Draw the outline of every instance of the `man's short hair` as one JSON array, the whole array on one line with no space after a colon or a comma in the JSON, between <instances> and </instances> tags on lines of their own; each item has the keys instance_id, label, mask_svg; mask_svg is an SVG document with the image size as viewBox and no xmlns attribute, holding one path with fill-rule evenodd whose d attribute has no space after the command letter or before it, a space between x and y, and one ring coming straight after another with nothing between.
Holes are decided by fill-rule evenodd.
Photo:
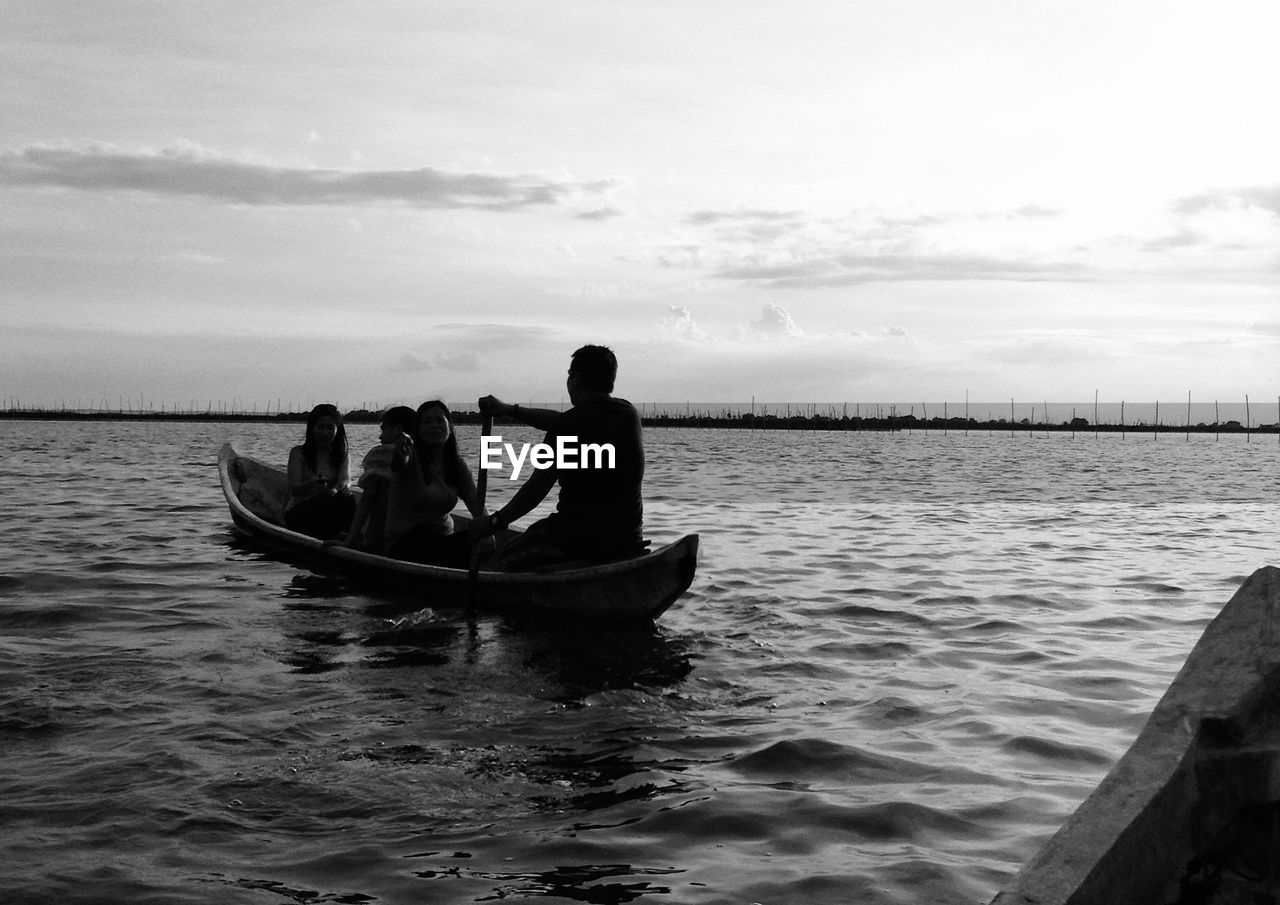
<instances>
[{"instance_id":1,"label":"man's short hair","mask_svg":"<svg viewBox=\"0 0 1280 905\"><path fill-rule=\"evenodd\" d=\"M571 358L570 373L576 375L585 388L595 392L612 393L617 375L617 360L612 350L605 346L593 345L585 345L574 352Z\"/></svg>"}]
</instances>

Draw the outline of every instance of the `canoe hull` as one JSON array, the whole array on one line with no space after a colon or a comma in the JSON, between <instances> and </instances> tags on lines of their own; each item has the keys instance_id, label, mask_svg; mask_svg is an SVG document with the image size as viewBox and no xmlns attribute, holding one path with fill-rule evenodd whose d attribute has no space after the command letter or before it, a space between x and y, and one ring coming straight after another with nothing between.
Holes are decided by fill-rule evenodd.
<instances>
[{"instance_id":1,"label":"canoe hull","mask_svg":"<svg viewBox=\"0 0 1280 905\"><path fill-rule=\"evenodd\" d=\"M1243 901L1259 888L1254 878L1252 890L1231 892L1230 862L1245 856L1250 834L1264 833L1272 859L1280 845L1280 824L1261 826L1280 819L1280 570L1269 566L1254 573L1210 624L1128 752L1044 848L993 901L991 905L1149 905L1185 901ZM1277 879L1270 879L1266 891L1275 893Z\"/></svg>"},{"instance_id":2,"label":"canoe hull","mask_svg":"<svg viewBox=\"0 0 1280 905\"><path fill-rule=\"evenodd\" d=\"M690 535L635 559L560 571L528 573L481 572L475 577L474 603L481 608L608 620L654 620L687 590L695 576L699 541L698 535ZM282 511L287 493L287 480L280 469L239 454L231 444L224 445L218 457L219 478L236 527L247 536L319 572L347 575L384 587L415 595L424 607L465 607L472 598L467 571L406 562L323 542L285 528L272 514Z\"/></svg>"}]
</instances>

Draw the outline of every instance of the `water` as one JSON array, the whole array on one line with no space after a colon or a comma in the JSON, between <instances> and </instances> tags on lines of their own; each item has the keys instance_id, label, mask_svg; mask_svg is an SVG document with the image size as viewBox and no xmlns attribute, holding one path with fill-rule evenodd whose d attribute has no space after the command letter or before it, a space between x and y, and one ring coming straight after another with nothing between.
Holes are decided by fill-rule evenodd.
<instances>
[{"instance_id":1,"label":"water","mask_svg":"<svg viewBox=\"0 0 1280 905\"><path fill-rule=\"evenodd\" d=\"M696 585L654 627L546 626L413 606L269 559L235 539L216 480L215 451L230 436L255 455L282 462L298 426L6 422L0 475L5 501L0 609L0 901L43 903L465 903L504 900L607 903L984 903L1059 825L1127 747L1205 625L1252 570L1280 560L1280 444L1236 437L1130 437L649 431L648 532L659 543L696 529L705 544ZM351 427L357 452L376 442L370 425ZM493 503L511 495L510 481L490 479Z\"/></svg>"}]
</instances>

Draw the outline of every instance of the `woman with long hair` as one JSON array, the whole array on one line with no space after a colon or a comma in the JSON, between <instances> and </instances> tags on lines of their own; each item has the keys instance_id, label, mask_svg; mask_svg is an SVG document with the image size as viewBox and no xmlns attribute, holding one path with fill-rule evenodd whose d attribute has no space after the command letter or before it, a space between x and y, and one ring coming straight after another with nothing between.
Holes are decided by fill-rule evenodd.
<instances>
[{"instance_id":1,"label":"woman with long hair","mask_svg":"<svg viewBox=\"0 0 1280 905\"><path fill-rule=\"evenodd\" d=\"M448 407L440 400L429 400L418 407L412 440L401 440L392 464L384 544L390 557L412 561L461 568L467 568L469 553L469 535L465 532L455 533L451 512L461 500L474 517L481 518L486 514L478 504L475 480L459 453Z\"/></svg>"},{"instance_id":2,"label":"woman with long hair","mask_svg":"<svg viewBox=\"0 0 1280 905\"><path fill-rule=\"evenodd\" d=\"M319 404L308 415L304 442L290 451L288 467L289 498L284 511L285 525L292 530L324 539L334 537L343 531L350 522L356 504L349 488L349 469L347 439L340 412L332 404Z\"/></svg>"}]
</instances>

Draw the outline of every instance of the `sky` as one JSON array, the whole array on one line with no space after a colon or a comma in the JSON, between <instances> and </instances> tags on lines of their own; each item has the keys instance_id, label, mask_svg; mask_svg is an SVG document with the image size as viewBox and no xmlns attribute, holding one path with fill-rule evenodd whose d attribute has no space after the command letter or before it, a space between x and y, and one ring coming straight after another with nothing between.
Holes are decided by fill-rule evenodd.
<instances>
[{"instance_id":1,"label":"sky","mask_svg":"<svg viewBox=\"0 0 1280 905\"><path fill-rule=\"evenodd\" d=\"M1058 0L644 0L163 2L0 1L0 405L302 408L326 400L346 408L495 394L510 401L561 401L569 353L588 341L612 346L621 361L616 393L634 401L872 402L989 400L1266 399L1280 395L1280 3Z\"/></svg>"}]
</instances>

